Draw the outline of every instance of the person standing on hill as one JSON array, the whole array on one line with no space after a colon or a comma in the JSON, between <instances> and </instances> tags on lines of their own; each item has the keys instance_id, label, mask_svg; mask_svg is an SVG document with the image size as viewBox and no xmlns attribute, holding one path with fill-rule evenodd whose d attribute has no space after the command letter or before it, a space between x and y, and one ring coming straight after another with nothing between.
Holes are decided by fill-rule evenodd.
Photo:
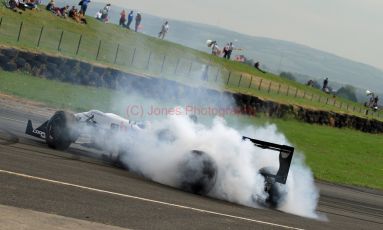
<instances>
[{"instance_id":1,"label":"person standing on hill","mask_svg":"<svg viewBox=\"0 0 383 230\"><path fill-rule=\"evenodd\" d=\"M80 13L82 13L85 17L86 10L87 12L88 4L92 1L90 0L81 0L79 3L79 4L81 7Z\"/></svg>"},{"instance_id":2,"label":"person standing on hill","mask_svg":"<svg viewBox=\"0 0 383 230\"><path fill-rule=\"evenodd\" d=\"M327 93L328 91L328 78L325 78L324 82L323 80L323 84L322 91L323 91Z\"/></svg>"},{"instance_id":3,"label":"person standing on hill","mask_svg":"<svg viewBox=\"0 0 383 230\"><path fill-rule=\"evenodd\" d=\"M125 25L126 17L126 13L124 9L123 9L121 13L120 12L120 16L119 25L124 27Z\"/></svg>"},{"instance_id":4,"label":"person standing on hill","mask_svg":"<svg viewBox=\"0 0 383 230\"><path fill-rule=\"evenodd\" d=\"M131 10L128 16L128 21L126 26L130 31L130 26L133 20L134 16L133 10L132 12Z\"/></svg>"},{"instance_id":5,"label":"person standing on hill","mask_svg":"<svg viewBox=\"0 0 383 230\"><path fill-rule=\"evenodd\" d=\"M140 13L138 12L135 19L135 32L137 32L139 27L141 23L142 17Z\"/></svg>"},{"instance_id":6,"label":"person standing on hill","mask_svg":"<svg viewBox=\"0 0 383 230\"><path fill-rule=\"evenodd\" d=\"M161 27L161 31L159 33L158 37L162 39L164 39L165 36L169 29L169 25L167 20Z\"/></svg>"},{"instance_id":7,"label":"person standing on hill","mask_svg":"<svg viewBox=\"0 0 383 230\"><path fill-rule=\"evenodd\" d=\"M230 59L231 57L232 51L234 50L234 46L232 42L230 42L228 47L227 54L227 59Z\"/></svg>"}]
</instances>

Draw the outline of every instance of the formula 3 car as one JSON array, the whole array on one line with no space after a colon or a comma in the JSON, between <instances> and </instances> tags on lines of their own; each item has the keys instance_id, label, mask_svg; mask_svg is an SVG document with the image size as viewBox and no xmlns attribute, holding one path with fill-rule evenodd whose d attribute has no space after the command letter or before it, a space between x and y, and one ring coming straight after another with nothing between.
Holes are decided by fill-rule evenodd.
<instances>
[{"instance_id":1,"label":"formula 3 car","mask_svg":"<svg viewBox=\"0 0 383 230\"><path fill-rule=\"evenodd\" d=\"M90 146L108 151L111 149L105 149L105 141L110 141L115 133L122 132L129 134L140 131L146 128L144 123L134 122L111 113L105 113L95 110L74 114L62 111L56 112L51 118L35 129L33 128L32 121L29 119L26 129L26 134L45 140L48 146L54 149L61 150L67 150L71 144L75 143L86 131L86 135L90 135ZM180 164L181 173L183 178L178 187L186 191L203 195L208 194L214 185L216 180L217 172L217 166L213 159L206 152L199 150L191 150ZM284 195L278 188L277 184L284 185L286 183L294 151L294 147L276 144L243 136L242 140L252 142L257 148L267 149L279 152L279 168L270 168L266 167L259 170L259 172L264 178L264 191L268 193L268 198L260 202L255 196L254 201L269 207L277 207ZM158 137L160 140L173 141L171 130L161 130ZM196 116L192 116L191 121L197 122ZM129 165L122 165L124 168L129 169ZM134 134L130 136L134 139Z\"/></svg>"}]
</instances>

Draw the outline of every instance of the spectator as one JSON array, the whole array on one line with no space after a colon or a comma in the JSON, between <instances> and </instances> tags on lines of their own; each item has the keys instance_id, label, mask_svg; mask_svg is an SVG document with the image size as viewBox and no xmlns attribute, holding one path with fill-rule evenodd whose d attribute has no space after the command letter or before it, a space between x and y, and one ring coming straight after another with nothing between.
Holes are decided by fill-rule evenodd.
<instances>
[{"instance_id":1,"label":"spectator","mask_svg":"<svg viewBox=\"0 0 383 230\"><path fill-rule=\"evenodd\" d=\"M126 17L126 13L124 9L123 9L121 13L120 12L120 16L119 25L121 26L125 26Z\"/></svg>"},{"instance_id":2,"label":"spectator","mask_svg":"<svg viewBox=\"0 0 383 230\"><path fill-rule=\"evenodd\" d=\"M260 68L260 63L258 62L257 61L254 65L254 67L258 70L263 73L267 73L261 69Z\"/></svg>"},{"instance_id":3,"label":"spectator","mask_svg":"<svg viewBox=\"0 0 383 230\"><path fill-rule=\"evenodd\" d=\"M323 85L322 90L327 93L329 92L328 85L328 78L325 78L324 82L323 80Z\"/></svg>"},{"instance_id":4,"label":"spectator","mask_svg":"<svg viewBox=\"0 0 383 230\"><path fill-rule=\"evenodd\" d=\"M165 36L169 29L168 21L166 21L161 27L161 31L159 33L158 37L162 39L164 39Z\"/></svg>"},{"instance_id":5,"label":"spectator","mask_svg":"<svg viewBox=\"0 0 383 230\"><path fill-rule=\"evenodd\" d=\"M69 13L68 14L69 6L70 5L66 5L66 6L61 8L60 11L61 17L62 15L65 19L67 17Z\"/></svg>"},{"instance_id":6,"label":"spectator","mask_svg":"<svg viewBox=\"0 0 383 230\"><path fill-rule=\"evenodd\" d=\"M379 99L377 95L374 99L374 106L373 104L374 108L377 107L378 107L378 103Z\"/></svg>"},{"instance_id":7,"label":"spectator","mask_svg":"<svg viewBox=\"0 0 383 230\"><path fill-rule=\"evenodd\" d=\"M6 7L14 11L15 12L19 12L20 14L22 13L18 8L19 4L18 0L9 0L6 5Z\"/></svg>"},{"instance_id":8,"label":"spectator","mask_svg":"<svg viewBox=\"0 0 383 230\"><path fill-rule=\"evenodd\" d=\"M224 56L223 54L223 58L228 59L230 58L228 58L229 48L230 44L228 43L227 43L223 50Z\"/></svg>"},{"instance_id":9,"label":"spectator","mask_svg":"<svg viewBox=\"0 0 383 230\"><path fill-rule=\"evenodd\" d=\"M139 27L141 23L142 17L140 13L141 12L138 12L135 19L135 32L137 32Z\"/></svg>"},{"instance_id":10,"label":"spectator","mask_svg":"<svg viewBox=\"0 0 383 230\"><path fill-rule=\"evenodd\" d=\"M128 16L128 21L126 26L130 31L130 26L133 20L134 16L133 11L130 11L129 15Z\"/></svg>"},{"instance_id":11,"label":"spectator","mask_svg":"<svg viewBox=\"0 0 383 230\"><path fill-rule=\"evenodd\" d=\"M31 9L36 9L37 7L38 1L36 0L26 0L25 2L24 0L23 6L24 4L24 8L30 9L33 10Z\"/></svg>"},{"instance_id":12,"label":"spectator","mask_svg":"<svg viewBox=\"0 0 383 230\"><path fill-rule=\"evenodd\" d=\"M227 55L227 59L230 59L232 51L233 51L234 47L232 42L230 42L228 48Z\"/></svg>"},{"instance_id":13,"label":"spectator","mask_svg":"<svg viewBox=\"0 0 383 230\"><path fill-rule=\"evenodd\" d=\"M54 0L52 0L47 4L46 9L46 10L51 11L53 12L55 7L55 3Z\"/></svg>"},{"instance_id":14,"label":"spectator","mask_svg":"<svg viewBox=\"0 0 383 230\"><path fill-rule=\"evenodd\" d=\"M95 16L97 20L101 20L99 21L103 20L101 19L102 15L102 10L99 10L96 14L96 16Z\"/></svg>"},{"instance_id":15,"label":"spectator","mask_svg":"<svg viewBox=\"0 0 383 230\"><path fill-rule=\"evenodd\" d=\"M74 7L76 6L71 6L73 7L69 10L68 15L68 17L73 18L74 18L75 12L78 10Z\"/></svg>"},{"instance_id":16,"label":"spectator","mask_svg":"<svg viewBox=\"0 0 383 230\"><path fill-rule=\"evenodd\" d=\"M105 4L107 5L102 9L101 14L102 12L101 20L106 23L107 21L108 23L108 18L109 20L108 16L111 4L107 3L109 4Z\"/></svg>"},{"instance_id":17,"label":"spectator","mask_svg":"<svg viewBox=\"0 0 383 230\"><path fill-rule=\"evenodd\" d=\"M307 86L311 86L312 87L314 83L314 81L310 79L306 84Z\"/></svg>"},{"instance_id":18,"label":"spectator","mask_svg":"<svg viewBox=\"0 0 383 230\"><path fill-rule=\"evenodd\" d=\"M88 7L88 4L92 1L90 0L81 0L79 3L79 4L81 7L80 14L81 12L84 16L85 15Z\"/></svg>"}]
</instances>

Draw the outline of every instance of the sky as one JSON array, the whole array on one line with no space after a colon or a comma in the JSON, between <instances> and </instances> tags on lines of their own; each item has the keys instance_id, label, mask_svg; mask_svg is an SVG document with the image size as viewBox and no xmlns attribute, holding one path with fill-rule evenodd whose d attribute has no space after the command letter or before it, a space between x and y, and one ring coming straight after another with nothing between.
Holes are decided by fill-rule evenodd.
<instances>
[{"instance_id":1,"label":"sky","mask_svg":"<svg viewBox=\"0 0 383 230\"><path fill-rule=\"evenodd\" d=\"M175 19L189 21L218 26L227 29L254 36L265 37L289 41L305 45L377 67L383 70L383 26L383 0L230 0L108 0L94 0L98 2L107 2L129 9L134 9L146 13L162 17L166 19Z\"/></svg>"}]
</instances>

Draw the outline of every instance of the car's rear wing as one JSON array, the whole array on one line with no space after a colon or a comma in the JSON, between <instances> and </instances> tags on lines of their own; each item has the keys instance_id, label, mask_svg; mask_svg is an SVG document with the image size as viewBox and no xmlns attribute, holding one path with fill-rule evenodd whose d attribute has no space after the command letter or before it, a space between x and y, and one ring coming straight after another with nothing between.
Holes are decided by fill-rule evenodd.
<instances>
[{"instance_id":1,"label":"car's rear wing","mask_svg":"<svg viewBox=\"0 0 383 230\"><path fill-rule=\"evenodd\" d=\"M33 121L29 120L28 121L25 133L28 135L30 135L41 139L45 139L46 137L46 128L48 121L45 122L40 126L36 129L33 128L32 122Z\"/></svg>"},{"instance_id":2,"label":"car's rear wing","mask_svg":"<svg viewBox=\"0 0 383 230\"><path fill-rule=\"evenodd\" d=\"M279 167L278 171L275 175L267 173L267 176L270 177L274 178L276 183L277 182L283 184L287 183L286 182L290 167L294 151L294 147L289 146L285 145L281 145L264 141L259 140L243 136L242 140L248 140L250 141L256 146L263 149L268 149L280 152L279 157Z\"/></svg>"}]
</instances>

